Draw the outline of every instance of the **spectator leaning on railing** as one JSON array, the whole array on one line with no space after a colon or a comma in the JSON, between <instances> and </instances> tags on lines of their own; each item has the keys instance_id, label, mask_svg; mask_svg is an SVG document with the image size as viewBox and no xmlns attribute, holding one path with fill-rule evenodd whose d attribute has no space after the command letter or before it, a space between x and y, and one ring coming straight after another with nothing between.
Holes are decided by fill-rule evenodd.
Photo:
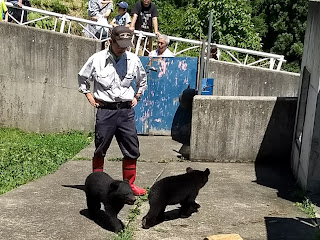
<instances>
[{"instance_id":1,"label":"spectator leaning on railing","mask_svg":"<svg viewBox=\"0 0 320 240\"><path fill-rule=\"evenodd\" d=\"M128 5L126 2L122 1L119 3L117 3L117 9L118 15L116 15L113 19L110 24L114 26L122 26L129 27L131 22L131 18L128 12L127 13Z\"/></svg>"},{"instance_id":2,"label":"spectator leaning on railing","mask_svg":"<svg viewBox=\"0 0 320 240\"><path fill-rule=\"evenodd\" d=\"M108 18L113 10L113 5L112 0L89 0L88 5L87 14L88 12L89 20L97 21L100 18Z\"/></svg>"},{"instance_id":3,"label":"spectator leaning on railing","mask_svg":"<svg viewBox=\"0 0 320 240\"><path fill-rule=\"evenodd\" d=\"M152 3L151 4L151 0L142 0L135 3L132 9L132 13L133 15L132 20L130 25L130 29L132 30L137 29L135 30L140 30L146 32L152 32L152 30L157 35L159 35L158 28L158 24L157 17L158 15L156 6ZM148 40L147 46L147 50L150 52L152 48L152 40ZM149 54L144 54L147 55Z\"/></svg>"},{"instance_id":4,"label":"spectator leaning on railing","mask_svg":"<svg viewBox=\"0 0 320 240\"><path fill-rule=\"evenodd\" d=\"M12 17L16 19L16 21L21 22L22 13L22 9L12 8L9 7L9 13ZM29 1L27 0L7 0L7 2L9 2L13 4L13 5L21 8L22 6L26 6L30 7L31 6ZM27 20L27 11L24 11L24 13L23 17L22 22L26 22ZM14 20L9 18L10 23L11 22L15 22Z\"/></svg>"},{"instance_id":5,"label":"spectator leaning on railing","mask_svg":"<svg viewBox=\"0 0 320 240\"><path fill-rule=\"evenodd\" d=\"M112 0L89 0L88 3L87 14L88 12L88 19L92 21L96 21L100 24L108 24L108 18L113 10L113 4ZM100 38L101 32L102 34L105 38L108 34L108 30L100 26L98 26L87 24L86 29L87 30L83 30L84 35L93 39L95 35L95 37Z\"/></svg>"}]
</instances>

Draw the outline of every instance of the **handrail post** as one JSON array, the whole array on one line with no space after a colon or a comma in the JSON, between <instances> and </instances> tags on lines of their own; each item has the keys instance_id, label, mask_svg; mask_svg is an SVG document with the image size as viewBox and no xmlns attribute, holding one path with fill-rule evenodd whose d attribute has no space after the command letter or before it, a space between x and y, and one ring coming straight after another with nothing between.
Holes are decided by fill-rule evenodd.
<instances>
[{"instance_id":1,"label":"handrail post","mask_svg":"<svg viewBox=\"0 0 320 240\"><path fill-rule=\"evenodd\" d=\"M270 69L274 69L275 59L274 58L270 58Z\"/></svg>"},{"instance_id":2,"label":"handrail post","mask_svg":"<svg viewBox=\"0 0 320 240\"><path fill-rule=\"evenodd\" d=\"M210 12L209 25L208 33L207 46L207 56L206 60L205 69L204 77L207 78L208 78L208 68L210 55L211 45L212 26L213 13L212 9Z\"/></svg>"},{"instance_id":3,"label":"handrail post","mask_svg":"<svg viewBox=\"0 0 320 240\"><path fill-rule=\"evenodd\" d=\"M285 59L281 58L280 57L279 62L277 66L277 70L280 71L281 69L282 64L284 60Z\"/></svg>"},{"instance_id":4,"label":"handrail post","mask_svg":"<svg viewBox=\"0 0 320 240\"><path fill-rule=\"evenodd\" d=\"M140 30L138 37L138 41L137 39L136 45L135 54L138 55L141 42L142 36L143 36L141 31Z\"/></svg>"},{"instance_id":5,"label":"handrail post","mask_svg":"<svg viewBox=\"0 0 320 240\"><path fill-rule=\"evenodd\" d=\"M197 85L198 95L201 95L201 82L204 75L204 63L205 47L205 40L203 40L202 43L202 47L200 59L200 71L198 75L199 76L198 78Z\"/></svg>"},{"instance_id":6,"label":"handrail post","mask_svg":"<svg viewBox=\"0 0 320 240\"><path fill-rule=\"evenodd\" d=\"M60 28L60 33L63 33L64 32L64 28L66 20L66 18L64 14L61 19L62 20Z\"/></svg>"}]
</instances>

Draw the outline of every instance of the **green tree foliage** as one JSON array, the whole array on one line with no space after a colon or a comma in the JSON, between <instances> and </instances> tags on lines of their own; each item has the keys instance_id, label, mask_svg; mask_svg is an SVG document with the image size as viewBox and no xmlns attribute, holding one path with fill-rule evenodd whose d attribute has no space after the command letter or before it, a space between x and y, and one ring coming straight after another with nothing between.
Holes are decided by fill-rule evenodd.
<instances>
[{"instance_id":1,"label":"green tree foliage","mask_svg":"<svg viewBox=\"0 0 320 240\"><path fill-rule=\"evenodd\" d=\"M189 5L188 6L187 11L188 17L186 20L185 31L196 34L199 32L207 36L208 28L208 22L210 11L213 10L213 22L212 37L211 41L222 44L232 46L257 50L260 50L260 39L258 35L255 31L252 22L247 1L241 0L218 0L214 1L208 0L198 2L196 9Z\"/></svg>"},{"instance_id":2,"label":"green tree foliage","mask_svg":"<svg viewBox=\"0 0 320 240\"><path fill-rule=\"evenodd\" d=\"M207 38L209 23L210 10L213 10L213 17L212 42L233 46L258 50L260 49L260 39L258 35L255 31L251 20L250 11L250 7L246 0L214 0L191 1L175 0L174 4L163 1L157 3L159 14L160 31L164 32L170 35L199 40Z\"/></svg>"},{"instance_id":3,"label":"green tree foliage","mask_svg":"<svg viewBox=\"0 0 320 240\"><path fill-rule=\"evenodd\" d=\"M251 0L253 20L256 30L262 38L263 46L263 50L266 52L271 52L284 55L287 62L283 67L285 70L298 72L299 70L303 52L303 45L307 16L307 9L308 1L302 0Z\"/></svg>"}]
</instances>

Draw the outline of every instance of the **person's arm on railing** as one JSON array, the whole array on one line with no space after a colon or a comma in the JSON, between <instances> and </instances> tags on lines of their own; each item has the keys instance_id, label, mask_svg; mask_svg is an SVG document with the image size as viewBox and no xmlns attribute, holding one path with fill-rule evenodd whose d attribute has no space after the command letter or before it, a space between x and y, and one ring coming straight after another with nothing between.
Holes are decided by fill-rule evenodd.
<instances>
[{"instance_id":1,"label":"person's arm on railing","mask_svg":"<svg viewBox=\"0 0 320 240\"><path fill-rule=\"evenodd\" d=\"M137 20L138 15L137 14L133 14L132 21L131 19L130 27L129 27L131 31L132 29L132 32L135 28L135 24Z\"/></svg>"},{"instance_id":2,"label":"person's arm on railing","mask_svg":"<svg viewBox=\"0 0 320 240\"><path fill-rule=\"evenodd\" d=\"M157 36L161 33L158 32L158 24L157 17L153 17L152 20L154 32Z\"/></svg>"}]
</instances>

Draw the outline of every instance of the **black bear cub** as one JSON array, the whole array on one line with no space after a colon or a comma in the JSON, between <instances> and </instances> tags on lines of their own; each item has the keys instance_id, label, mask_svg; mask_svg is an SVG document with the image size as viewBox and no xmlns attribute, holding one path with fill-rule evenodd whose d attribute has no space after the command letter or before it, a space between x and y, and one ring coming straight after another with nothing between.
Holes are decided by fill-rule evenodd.
<instances>
[{"instance_id":1,"label":"black bear cub","mask_svg":"<svg viewBox=\"0 0 320 240\"><path fill-rule=\"evenodd\" d=\"M148 196L150 208L146 216L143 217L142 222L142 227L147 229L147 228L151 227L164 220L164 212L167 205L172 205L180 203L181 207L179 213L180 217L186 217L190 216L193 212L197 212L200 205L195 202L195 200L198 194L200 189L207 183L210 171L207 167L205 171L193 170L192 168L188 167L185 174L174 176L170 176L162 179L156 182L150 189L149 196Z\"/></svg>"},{"instance_id":2,"label":"black bear cub","mask_svg":"<svg viewBox=\"0 0 320 240\"><path fill-rule=\"evenodd\" d=\"M135 197L131 189L127 180L122 181L113 179L107 174L103 172L93 172L86 178L85 185L84 189L86 194L87 205L90 217L93 219L97 218L101 207L101 203L105 204L104 205L106 215L107 223L105 223L111 231L118 232L124 228L124 224L116 217L125 204L133 205L135 201Z\"/></svg>"}]
</instances>

